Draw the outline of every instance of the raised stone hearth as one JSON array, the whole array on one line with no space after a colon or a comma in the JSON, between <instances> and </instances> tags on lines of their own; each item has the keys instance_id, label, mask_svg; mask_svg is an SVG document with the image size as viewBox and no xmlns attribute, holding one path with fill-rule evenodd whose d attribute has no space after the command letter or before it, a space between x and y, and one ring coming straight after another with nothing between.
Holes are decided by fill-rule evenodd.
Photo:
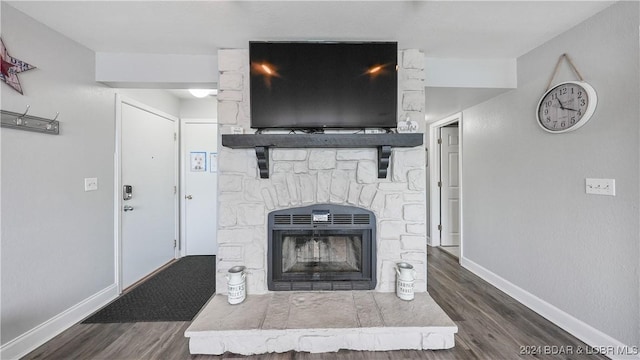
<instances>
[{"instance_id":1,"label":"raised stone hearth","mask_svg":"<svg viewBox=\"0 0 640 360\"><path fill-rule=\"evenodd\" d=\"M316 353L333 352L343 349L369 351L445 349L454 347L454 335L458 330L456 325L433 300L427 293L418 293L413 301L402 301L393 294L368 291L341 291L337 292L280 292L250 296L240 305L228 305L226 296L216 294L186 331L185 336L189 338L190 354L204 354L219 355L227 352L244 355L278 352L296 351Z\"/></svg>"}]
</instances>

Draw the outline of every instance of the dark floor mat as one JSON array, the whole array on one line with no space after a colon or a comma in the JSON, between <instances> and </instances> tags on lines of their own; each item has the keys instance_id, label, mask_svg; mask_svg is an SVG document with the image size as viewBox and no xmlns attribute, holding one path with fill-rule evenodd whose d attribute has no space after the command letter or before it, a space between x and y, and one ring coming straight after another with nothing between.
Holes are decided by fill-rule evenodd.
<instances>
[{"instance_id":1,"label":"dark floor mat","mask_svg":"<svg viewBox=\"0 0 640 360\"><path fill-rule=\"evenodd\" d=\"M117 299L82 322L85 323L108 323L174 321L191 321L206 302L211 298L215 291L215 256L188 256L182 258L135 288Z\"/></svg>"}]
</instances>

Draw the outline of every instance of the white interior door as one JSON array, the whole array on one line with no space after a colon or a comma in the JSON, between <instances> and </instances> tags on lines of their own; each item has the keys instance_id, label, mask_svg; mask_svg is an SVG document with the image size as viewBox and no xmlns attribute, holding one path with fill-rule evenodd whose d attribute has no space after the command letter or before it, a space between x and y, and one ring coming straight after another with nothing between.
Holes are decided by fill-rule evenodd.
<instances>
[{"instance_id":1,"label":"white interior door","mask_svg":"<svg viewBox=\"0 0 640 360\"><path fill-rule=\"evenodd\" d=\"M216 255L218 246L216 237L217 233L217 160L218 137L217 124L209 121L183 120L181 132L182 140L183 178L183 225L184 255ZM204 158L203 166L198 166L198 160Z\"/></svg>"},{"instance_id":2,"label":"white interior door","mask_svg":"<svg viewBox=\"0 0 640 360\"><path fill-rule=\"evenodd\" d=\"M176 128L176 121L143 105L121 102L121 184L132 186L131 199L125 200L121 196L121 274L122 288L126 288L175 258L176 220L176 180L177 168L175 132Z\"/></svg>"},{"instance_id":3,"label":"white interior door","mask_svg":"<svg viewBox=\"0 0 640 360\"><path fill-rule=\"evenodd\" d=\"M459 159L459 142L458 127L440 127L441 151L441 210L441 246L451 246L460 245L460 196Z\"/></svg>"}]
</instances>

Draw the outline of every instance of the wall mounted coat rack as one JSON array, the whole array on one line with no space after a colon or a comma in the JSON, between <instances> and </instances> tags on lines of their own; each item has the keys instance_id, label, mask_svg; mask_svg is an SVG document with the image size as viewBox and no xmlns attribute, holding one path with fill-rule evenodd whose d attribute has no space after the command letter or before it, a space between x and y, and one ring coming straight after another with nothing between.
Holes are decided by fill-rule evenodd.
<instances>
[{"instance_id":1,"label":"wall mounted coat rack","mask_svg":"<svg viewBox=\"0 0 640 360\"><path fill-rule=\"evenodd\" d=\"M60 126L59 121L57 121L58 113L56 115L53 119L49 119L28 115L27 116L30 106L27 106L26 110L23 114L2 110L0 110L1 116L1 126L4 127L28 131L37 132L55 135L58 135Z\"/></svg>"}]
</instances>

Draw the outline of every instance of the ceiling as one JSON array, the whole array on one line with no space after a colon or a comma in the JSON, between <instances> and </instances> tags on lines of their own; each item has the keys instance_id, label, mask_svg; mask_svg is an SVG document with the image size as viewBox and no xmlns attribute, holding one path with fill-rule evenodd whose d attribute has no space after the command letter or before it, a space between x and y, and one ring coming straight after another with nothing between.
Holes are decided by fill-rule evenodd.
<instances>
[{"instance_id":1,"label":"ceiling","mask_svg":"<svg viewBox=\"0 0 640 360\"><path fill-rule=\"evenodd\" d=\"M247 48L249 40L378 40L397 41L399 48L421 48L427 57L475 59L488 58L515 58L529 51L607 7L614 1L343 1L8 1L10 5L69 38L97 52L207 55L214 54L221 48ZM471 99L475 97L459 96Z\"/></svg>"}]
</instances>

